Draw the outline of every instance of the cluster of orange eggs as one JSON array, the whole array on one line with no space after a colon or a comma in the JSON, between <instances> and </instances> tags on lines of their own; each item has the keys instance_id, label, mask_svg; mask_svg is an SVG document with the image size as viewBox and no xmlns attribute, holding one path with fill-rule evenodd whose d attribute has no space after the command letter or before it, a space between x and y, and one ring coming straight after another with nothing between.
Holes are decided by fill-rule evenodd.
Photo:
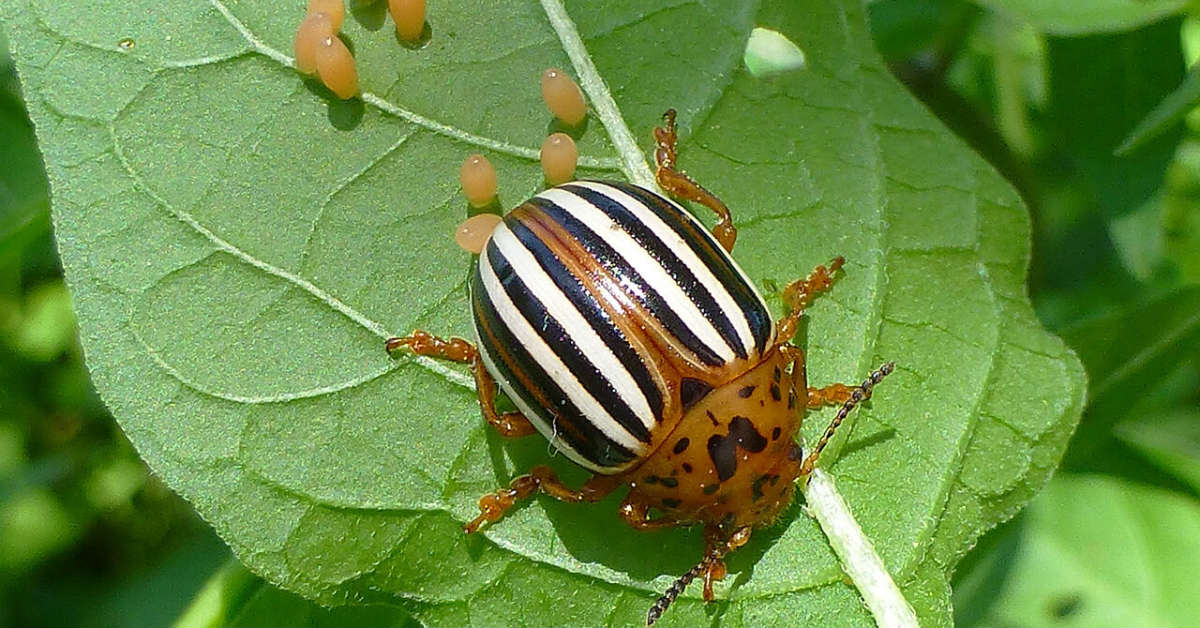
<instances>
[{"instance_id":1,"label":"cluster of orange eggs","mask_svg":"<svg viewBox=\"0 0 1200 628\"><path fill-rule=\"evenodd\" d=\"M326 87L340 98L347 99L358 94L358 76L353 56L338 34L345 17L345 6L343 0L309 0L305 19L301 23L294 39L295 68L302 73L317 76ZM425 22L425 0L388 0L388 7L400 38L406 41L416 42L421 38Z\"/></svg>"},{"instance_id":2,"label":"cluster of orange eggs","mask_svg":"<svg viewBox=\"0 0 1200 628\"><path fill-rule=\"evenodd\" d=\"M556 118L569 127L577 127L586 119L587 106L581 89L570 77L557 68L549 68L543 74L541 80L542 97L547 107ZM546 137L541 146L540 159L546 182L553 186L573 180L579 155L575 142L568 133L557 132ZM497 189L497 174L490 162L482 154L472 154L464 162L460 170L460 184L470 204L476 208L486 207L495 200ZM469 252L478 253L495 224L500 220L499 216L484 213L475 216L461 224L455 235L456 242Z\"/></svg>"},{"instance_id":3,"label":"cluster of orange eggs","mask_svg":"<svg viewBox=\"0 0 1200 628\"><path fill-rule=\"evenodd\" d=\"M306 16L298 28L294 43L296 69L303 74L316 75L326 87L340 98L349 99L358 93L358 76L353 55L338 35L345 17L345 0L308 0ZM567 128L578 128L586 118L587 107L582 90L564 71L550 67L541 76L541 94L546 107ZM558 185L574 179L579 153L574 140L567 133L557 132L546 137L541 146L540 159L545 179L549 185ZM471 154L460 168L460 184L471 206L482 209L496 200L497 176L495 169L483 155ZM425 31L425 0L388 0L388 9L400 38L407 42L418 42ZM463 223L455 234L456 241L465 249L477 253L499 219L495 214L483 213Z\"/></svg>"}]
</instances>

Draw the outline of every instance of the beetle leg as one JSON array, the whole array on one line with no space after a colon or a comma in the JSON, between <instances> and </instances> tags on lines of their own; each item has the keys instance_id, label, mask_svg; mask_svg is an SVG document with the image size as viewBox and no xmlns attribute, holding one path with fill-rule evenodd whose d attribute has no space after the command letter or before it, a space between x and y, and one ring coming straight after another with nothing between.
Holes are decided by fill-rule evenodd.
<instances>
[{"instance_id":1,"label":"beetle leg","mask_svg":"<svg viewBox=\"0 0 1200 628\"><path fill-rule=\"evenodd\" d=\"M618 511L621 518L632 527L639 530L656 530L680 525L680 521L672 517L666 516L651 519L649 512L651 505L642 498L631 492L621 504Z\"/></svg>"},{"instance_id":2,"label":"beetle leg","mask_svg":"<svg viewBox=\"0 0 1200 628\"><path fill-rule=\"evenodd\" d=\"M675 197L699 203L717 213L718 221L711 231L719 243L727 252L732 250L737 236L737 231L733 224L729 208L718 198L682 171L676 169L676 148L677 136L675 126L676 111L670 108L664 115L664 126L655 128L654 135L656 142L655 158L656 162L655 180L664 191Z\"/></svg>"},{"instance_id":3,"label":"beetle leg","mask_svg":"<svg viewBox=\"0 0 1200 628\"><path fill-rule=\"evenodd\" d=\"M670 605L696 577L703 576L703 593L705 601L712 601L714 596L711 582L722 580L727 572L723 560L724 556L742 546L749 540L752 529L748 526L740 528L726 539L721 538L719 527L710 524L705 527L706 550L700 562L678 578L652 606L647 615L646 626L651 626L657 621Z\"/></svg>"},{"instance_id":4,"label":"beetle leg","mask_svg":"<svg viewBox=\"0 0 1200 628\"><path fill-rule=\"evenodd\" d=\"M724 561L724 557L747 543L752 533L752 527L746 526L737 530L725 540L709 532L717 532L717 527L706 527L706 566L703 573L703 599L711 602L715 598L712 583L723 580L727 574L727 569Z\"/></svg>"},{"instance_id":5,"label":"beetle leg","mask_svg":"<svg viewBox=\"0 0 1200 628\"><path fill-rule=\"evenodd\" d=\"M448 340L436 337L422 330L417 330L408 336L389 338L385 344L386 351L390 352L406 347L414 354L468 364L474 375L479 403L484 417L502 436L513 438L529 435L536 431L533 425L519 412L499 413L495 406L496 385L494 379L486 369L476 347L465 339L453 337Z\"/></svg>"},{"instance_id":6,"label":"beetle leg","mask_svg":"<svg viewBox=\"0 0 1200 628\"><path fill-rule=\"evenodd\" d=\"M477 394L483 415L490 425L498 431L502 437L513 438L522 437L533 433L537 430L532 424L522 413L514 411L502 413L498 412L495 405L496 385L495 380L482 363L482 359L477 356L471 366L475 378Z\"/></svg>"},{"instance_id":7,"label":"beetle leg","mask_svg":"<svg viewBox=\"0 0 1200 628\"><path fill-rule=\"evenodd\" d=\"M855 388L841 383L836 383L820 388L807 388L807 408L817 408L827 405L836 405L843 404L850 399Z\"/></svg>"},{"instance_id":8,"label":"beetle leg","mask_svg":"<svg viewBox=\"0 0 1200 628\"><path fill-rule=\"evenodd\" d=\"M531 469L529 473L514 478L508 487L485 495L478 502L480 515L464 526L464 531L469 534L475 532L485 523L497 521L520 500L527 498L538 492L546 494L560 501L577 503L599 501L613 491L620 483L615 476L592 476L578 491L567 487L549 466L540 465Z\"/></svg>"},{"instance_id":9,"label":"beetle leg","mask_svg":"<svg viewBox=\"0 0 1200 628\"><path fill-rule=\"evenodd\" d=\"M889 362L882 365L879 369L872 372L866 380L851 389L849 398L844 402L815 446L802 463L799 472L800 476L806 476L811 473L820 454L832 437L835 431L853 408L861 402L870 398L873 389L882 379L893 371L894 363Z\"/></svg>"},{"instance_id":10,"label":"beetle leg","mask_svg":"<svg viewBox=\"0 0 1200 628\"><path fill-rule=\"evenodd\" d=\"M784 303L789 307L789 313L778 322L777 333L777 342L782 344L789 341L795 334L800 318L811 301L816 295L829 289L833 284L836 278L836 272L844 265L844 258L837 256L827 266L819 265L804 279L793 281L785 288L782 295Z\"/></svg>"},{"instance_id":11,"label":"beetle leg","mask_svg":"<svg viewBox=\"0 0 1200 628\"><path fill-rule=\"evenodd\" d=\"M410 335L402 337L392 337L387 339L385 345L386 350L390 353L403 347L407 347L411 352L417 355L432 357L465 364L472 364L478 356L477 348L467 340L453 336L448 340L439 338L421 330L415 330Z\"/></svg>"}]
</instances>

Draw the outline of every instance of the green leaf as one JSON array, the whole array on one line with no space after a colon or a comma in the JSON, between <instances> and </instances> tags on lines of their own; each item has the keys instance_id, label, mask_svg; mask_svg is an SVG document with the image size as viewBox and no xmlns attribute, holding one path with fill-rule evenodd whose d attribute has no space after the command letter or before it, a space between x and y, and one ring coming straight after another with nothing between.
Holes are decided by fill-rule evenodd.
<instances>
[{"instance_id":1,"label":"green leaf","mask_svg":"<svg viewBox=\"0 0 1200 628\"><path fill-rule=\"evenodd\" d=\"M1159 190L1167 167L1173 158L1182 135L1182 127L1174 126L1145 141L1138 150L1119 156L1114 154L1128 134L1183 81L1185 74L1180 38L1180 19L1170 19L1130 32L1071 38L1056 37L1048 39L1049 107L1055 133L1052 139L1070 159L1087 184L1095 203L1110 217L1138 209Z\"/></svg>"},{"instance_id":2,"label":"green leaf","mask_svg":"<svg viewBox=\"0 0 1200 628\"><path fill-rule=\"evenodd\" d=\"M1091 383L1086 418L1073 438L1067 458L1072 469L1102 471L1113 462L1096 455L1097 451L1112 441L1112 428L1117 422L1127 418L1133 405L1184 361L1193 358L1200 349L1200 287L1191 287L1177 290L1142 304L1136 304L1065 330L1064 335L1083 360ZM1137 342L1113 342L1121 338L1136 338Z\"/></svg>"},{"instance_id":3,"label":"green leaf","mask_svg":"<svg viewBox=\"0 0 1200 628\"><path fill-rule=\"evenodd\" d=\"M1129 134L1116 150L1117 155L1124 155L1132 152L1144 144L1169 131L1181 121L1187 113L1200 103L1200 66L1193 66L1187 73L1182 83L1173 91L1163 98L1161 102L1145 116Z\"/></svg>"},{"instance_id":4,"label":"green leaf","mask_svg":"<svg viewBox=\"0 0 1200 628\"><path fill-rule=\"evenodd\" d=\"M1044 32L1057 35L1071 36L1129 30L1155 22L1167 16L1181 12L1187 5L1187 0L974 0L980 4L1010 14L1028 21Z\"/></svg>"},{"instance_id":5,"label":"green leaf","mask_svg":"<svg viewBox=\"0 0 1200 628\"><path fill-rule=\"evenodd\" d=\"M1200 504L1194 499L1159 489L1097 476L1065 476L1056 477L1023 514L1022 536L1009 560L1007 577L992 592L996 600L989 615L974 625L1089 626L1166 626L1195 624L1200 615L1200 597L1195 596L1194 567L1200 560Z\"/></svg>"},{"instance_id":6,"label":"green leaf","mask_svg":"<svg viewBox=\"0 0 1200 628\"><path fill-rule=\"evenodd\" d=\"M1116 426L1115 432L1118 437L1140 451L1149 459L1200 493L1200 411L1193 408L1178 408L1173 410L1161 412L1151 416L1123 422Z\"/></svg>"},{"instance_id":7,"label":"green leaf","mask_svg":"<svg viewBox=\"0 0 1200 628\"><path fill-rule=\"evenodd\" d=\"M431 2L431 45L416 51L398 45L379 4L360 6L342 28L356 55L365 101L341 102L285 65L301 9L263 2L157 3L109 1L101 8L28 0L3 9L52 182L56 230L91 372L104 399L151 468L194 504L255 574L322 604L397 603L427 625L628 625L642 622L649 605L702 551L698 530L636 533L619 522L615 498L587 507L536 499L478 537L461 535L479 495L548 459L573 483L585 477L535 437L506 443L484 426L464 370L383 354L382 336L422 326L437 334L470 334L464 282L470 260L448 238L466 210L454 177L465 154L482 150L498 168L505 206L537 192L542 176L534 155L551 121L540 102L536 79L546 66L572 67L544 11L535 3ZM644 152L663 109L677 107L684 127L683 165L733 206L741 234L735 254L754 281L782 285L840 253L848 259L845 277L813 307L804 339L812 382L855 381L887 358L899 367L837 439L824 465L925 625L949 624L948 574L979 533L1018 511L1054 469L1081 408L1084 380L1076 357L1036 322L1024 291L1030 218L1012 188L934 119L892 78L870 47L863 8L854 0L658 5L630 0L618 3L570 2L566 9ZM705 606L693 587L663 619L664 624L860 625L871 621L854 586L848 585L821 529L796 506L732 557L716 604ZM756 25L779 31L805 51L807 69L755 80L740 65L749 30ZM621 156L595 117L580 139L584 176L616 177ZM805 424L810 439L832 415L821 411Z\"/></svg>"}]
</instances>

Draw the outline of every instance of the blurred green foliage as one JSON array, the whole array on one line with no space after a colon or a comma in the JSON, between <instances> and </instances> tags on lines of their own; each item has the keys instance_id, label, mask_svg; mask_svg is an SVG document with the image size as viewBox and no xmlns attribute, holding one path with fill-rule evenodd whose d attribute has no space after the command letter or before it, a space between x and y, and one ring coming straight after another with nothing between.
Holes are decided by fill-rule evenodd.
<instances>
[{"instance_id":1,"label":"blurred green foliage","mask_svg":"<svg viewBox=\"0 0 1200 628\"><path fill-rule=\"evenodd\" d=\"M1200 11L1189 14L1182 2L1060 1L877 0L869 5L876 44L895 72L928 107L1018 186L1035 221L1030 292L1042 320L1067 340L1083 360L1091 380L1087 410L1058 475L1028 510L985 536L955 574L956 621L964 626L1007 624L1099 625L1127 623L1200 624L1200 598L1183 589L1200 559L1200 232L1200 77L1188 68L1200 53ZM405 614L384 607L328 611L268 586L228 560L228 551L185 504L150 476L90 387L51 238L48 193L37 148L4 41L0 41L0 421L0 625L164 625L180 618L184 625L405 625Z\"/></svg>"}]
</instances>

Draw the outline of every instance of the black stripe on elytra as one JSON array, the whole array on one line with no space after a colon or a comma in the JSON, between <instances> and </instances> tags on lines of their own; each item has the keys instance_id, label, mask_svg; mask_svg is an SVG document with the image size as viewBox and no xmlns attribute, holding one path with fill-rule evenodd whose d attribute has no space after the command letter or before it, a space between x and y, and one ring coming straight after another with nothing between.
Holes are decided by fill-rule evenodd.
<instances>
[{"instance_id":1,"label":"black stripe on elytra","mask_svg":"<svg viewBox=\"0 0 1200 628\"><path fill-rule=\"evenodd\" d=\"M501 319L483 285L479 270L473 272L472 301L480 343L499 371L498 375L508 382L511 389L506 391L516 396L546 424L553 428L557 437L561 438L585 459L600 467L616 468L633 460L635 456L630 450L610 439L584 417L569 399L517 340ZM531 390L524 388L523 379L529 381L555 408L543 407ZM571 428L554 428L561 423L567 423ZM492 334L483 333L485 329L491 330ZM482 257L479 263L488 263Z\"/></svg>"},{"instance_id":2,"label":"black stripe on elytra","mask_svg":"<svg viewBox=\"0 0 1200 628\"><path fill-rule=\"evenodd\" d=\"M657 422L661 422L663 417L663 397L645 363L599 303L597 296L588 291L580 279L573 274L553 251L527 226L510 214L510 218L506 223L514 235L530 252L558 288L574 306L632 377L645 397Z\"/></svg>"},{"instance_id":3,"label":"black stripe on elytra","mask_svg":"<svg viewBox=\"0 0 1200 628\"><path fill-rule=\"evenodd\" d=\"M529 289L518 271L496 247L488 247L488 260L513 304L529 324L566 366L569 372L612 418L634 438L648 444L652 441L649 430L635 412L620 396L613 383L581 350L570 333L552 316L546 307Z\"/></svg>"},{"instance_id":4,"label":"black stripe on elytra","mask_svg":"<svg viewBox=\"0 0 1200 628\"><path fill-rule=\"evenodd\" d=\"M694 272L640 219L627 207L609 196L585 187L567 184L557 188L572 193L591 204L610 218L627 233L655 260L661 264L667 273L691 300L700 312L714 327L739 358L746 359L748 355L741 339L738 335L731 316L740 316L742 312L727 312L719 306L710 290L696 277ZM716 275L721 269L712 269Z\"/></svg>"},{"instance_id":5,"label":"black stripe on elytra","mask_svg":"<svg viewBox=\"0 0 1200 628\"><path fill-rule=\"evenodd\" d=\"M692 330L682 321L672 308L627 261L578 219L563 208L544 198L535 197L526 202L542 211L550 219L556 222L580 244L598 264L608 271L631 298L641 303L667 330L703 362L711 366L722 366L726 362L696 336Z\"/></svg>"},{"instance_id":6,"label":"black stripe on elytra","mask_svg":"<svg viewBox=\"0 0 1200 628\"><path fill-rule=\"evenodd\" d=\"M767 341L774 327L773 320L761 297L753 286L748 284L734 268L728 253L716 243L712 236L676 205L654 193L634 185L622 182L606 181L596 181L618 189L638 199L686 241L713 273L742 309L759 351L765 350Z\"/></svg>"}]
</instances>

